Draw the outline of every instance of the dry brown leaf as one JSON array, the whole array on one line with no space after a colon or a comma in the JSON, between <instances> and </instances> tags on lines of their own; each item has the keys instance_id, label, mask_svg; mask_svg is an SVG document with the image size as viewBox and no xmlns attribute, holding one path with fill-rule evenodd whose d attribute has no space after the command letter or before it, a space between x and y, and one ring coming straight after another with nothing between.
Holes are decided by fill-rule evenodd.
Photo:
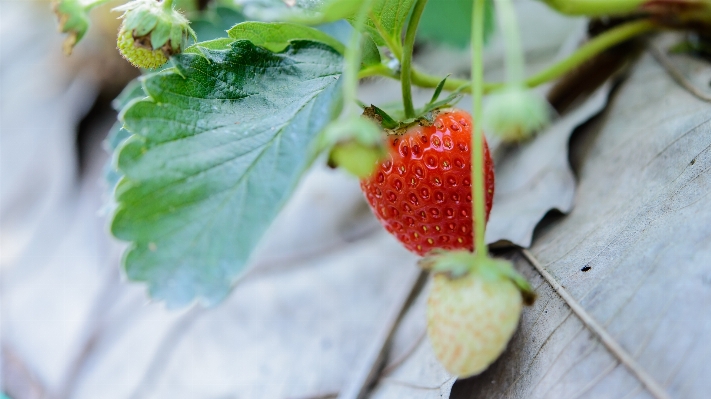
<instances>
[{"instance_id":1,"label":"dry brown leaf","mask_svg":"<svg viewBox=\"0 0 711 399\"><path fill-rule=\"evenodd\" d=\"M541 266L600 329L591 328L523 258L516 263L536 287L540 297L535 306L525 311L520 327L504 356L482 375L456 383L451 398L540 398L653 397L706 398L711 388L710 346L705 338L711 335L711 183L711 106L679 87L649 55L645 55L613 98L607 111L584 131L577 143L576 164L580 164L580 183L574 211L568 216L545 229L530 250ZM605 335L612 339L613 345L605 344ZM708 64L698 73L707 73Z\"/></svg>"},{"instance_id":2,"label":"dry brown leaf","mask_svg":"<svg viewBox=\"0 0 711 399\"><path fill-rule=\"evenodd\" d=\"M608 82L593 93L587 100L545 129L533 139L507 150L495 159L496 169L496 187L494 203L487 229L486 242L494 244L510 243L523 247L529 247L532 241L534 229L547 212L554 208L566 214L573 209L576 183L568 158L568 144L570 136L576 128L604 109L612 84Z\"/></svg>"}]
</instances>

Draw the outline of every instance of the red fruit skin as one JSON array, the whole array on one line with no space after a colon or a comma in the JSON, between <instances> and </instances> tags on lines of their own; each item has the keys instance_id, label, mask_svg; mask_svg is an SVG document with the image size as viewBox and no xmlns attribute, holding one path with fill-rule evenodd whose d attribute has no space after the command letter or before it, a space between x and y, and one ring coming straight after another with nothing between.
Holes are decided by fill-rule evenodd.
<instances>
[{"instance_id":1,"label":"red fruit skin","mask_svg":"<svg viewBox=\"0 0 711 399\"><path fill-rule=\"evenodd\" d=\"M371 177L361 181L361 187L373 211L383 226L409 250L419 255L424 255L433 249L440 248L449 250L460 249L473 250L471 179L471 150L472 118L467 112L454 109L439 112L432 126L412 126L403 135L393 135L388 138L388 157L376 169ZM494 167L486 141L484 138L484 162L486 196L486 217L488 221L494 195Z\"/></svg>"}]
</instances>

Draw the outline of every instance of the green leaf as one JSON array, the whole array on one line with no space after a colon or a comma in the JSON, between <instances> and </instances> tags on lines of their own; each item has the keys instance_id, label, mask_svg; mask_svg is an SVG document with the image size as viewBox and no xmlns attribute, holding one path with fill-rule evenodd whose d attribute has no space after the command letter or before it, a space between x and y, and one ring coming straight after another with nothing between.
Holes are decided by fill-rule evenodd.
<instances>
[{"instance_id":1,"label":"green leaf","mask_svg":"<svg viewBox=\"0 0 711 399\"><path fill-rule=\"evenodd\" d=\"M107 136L104 142L104 147L109 154L114 154L114 151L125 141L132 135L128 130L124 129L121 122L117 121L112 127ZM123 175L115 166L115 158L112 156L106 163L104 167L104 179L107 185L109 192L112 192Z\"/></svg>"},{"instance_id":2,"label":"green leaf","mask_svg":"<svg viewBox=\"0 0 711 399\"><path fill-rule=\"evenodd\" d=\"M269 21L288 21L302 24L315 25L345 19L352 23L355 16L362 4L362 0L294 0L288 4L282 0L235 0L237 4L241 6L244 14L256 20ZM375 0L363 30L368 33L379 47L392 43L400 45L403 27L414 5L415 0Z\"/></svg>"},{"instance_id":3,"label":"green leaf","mask_svg":"<svg viewBox=\"0 0 711 399\"><path fill-rule=\"evenodd\" d=\"M419 37L425 39L459 48L463 48L467 47L470 41L471 28L472 0L429 0L421 19L418 31ZM494 5L492 0L487 0L485 8L485 40L487 40L494 31L495 25Z\"/></svg>"},{"instance_id":4,"label":"green leaf","mask_svg":"<svg viewBox=\"0 0 711 399\"><path fill-rule=\"evenodd\" d=\"M361 52L362 54L361 59L362 59L361 63L363 67L381 64L381 56L378 47L372 38L369 34L365 33L361 39Z\"/></svg>"},{"instance_id":5,"label":"green leaf","mask_svg":"<svg viewBox=\"0 0 711 399\"><path fill-rule=\"evenodd\" d=\"M106 162L104 168L104 177L108 187L112 192L122 175L115 165L116 161L114 156L114 151L127 139L131 136L130 132L123 128L123 122L116 121L109 132L104 142L104 149L113 156ZM134 100L146 97L139 77L130 82L122 91L112 103L112 107L119 112Z\"/></svg>"},{"instance_id":6,"label":"green leaf","mask_svg":"<svg viewBox=\"0 0 711 399\"><path fill-rule=\"evenodd\" d=\"M147 282L152 296L174 306L184 305L198 298L211 305L223 299L243 269L252 251L290 194L307 165L315 136L334 118L340 104L342 56L330 47L318 42L294 41L283 52L275 54L246 40L238 40L227 50L202 49L203 54L182 54L172 58L176 67L145 77L144 89L149 98L132 103L122 115L126 128L135 134L120 147L118 166L124 176L115 190L116 208L110 229L117 238L132 242L124 257L126 274L131 280Z\"/></svg>"},{"instance_id":7,"label":"green leaf","mask_svg":"<svg viewBox=\"0 0 711 399\"><path fill-rule=\"evenodd\" d=\"M416 0L375 0L367 19L363 30L370 35L378 46L401 46L401 38L404 25ZM355 16L346 18L353 24Z\"/></svg>"},{"instance_id":8,"label":"green leaf","mask_svg":"<svg viewBox=\"0 0 711 399\"><path fill-rule=\"evenodd\" d=\"M389 39L391 43L400 43L404 25L414 5L415 0L375 0L372 9L372 15L378 20L374 20L371 16L366 23L366 31L371 34L376 42L378 37L387 36L385 43L378 43L380 45L385 45Z\"/></svg>"},{"instance_id":9,"label":"green leaf","mask_svg":"<svg viewBox=\"0 0 711 399\"><path fill-rule=\"evenodd\" d=\"M128 83L119 95L113 100L111 104L115 111L119 112L125 107L132 101L138 98L144 97L146 96L141 83L140 78L137 78Z\"/></svg>"},{"instance_id":10,"label":"green leaf","mask_svg":"<svg viewBox=\"0 0 711 399\"><path fill-rule=\"evenodd\" d=\"M319 30L306 26L293 23L279 22L244 22L235 26L228 31L228 36L236 40L243 39L249 40L254 44L268 49L274 52L280 52L289 45L289 43L295 40L308 40L317 41L328 45L343 55L345 48L343 44L329 35Z\"/></svg>"},{"instance_id":11,"label":"green leaf","mask_svg":"<svg viewBox=\"0 0 711 399\"><path fill-rule=\"evenodd\" d=\"M222 38L198 43L185 51L189 53L202 54L202 49L219 50L228 49L235 40L249 40L254 44L274 52L280 52L295 40L306 40L317 41L328 45L342 54L346 51L343 43L323 31L310 27L293 23L279 22L262 22L248 21L236 25L228 30L228 38ZM369 54L369 62L373 62L374 54ZM380 58L378 53L378 63Z\"/></svg>"},{"instance_id":12,"label":"green leaf","mask_svg":"<svg viewBox=\"0 0 711 399\"><path fill-rule=\"evenodd\" d=\"M212 40L198 43L191 46L186 49L183 53L202 54L203 49L214 50L225 50L230 49L235 40L231 38L220 38Z\"/></svg>"},{"instance_id":13,"label":"green leaf","mask_svg":"<svg viewBox=\"0 0 711 399\"><path fill-rule=\"evenodd\" d=\"M235 4L242 7L243 12L250 18L263 21L286 21L312 25L322 24L332 22L353 16L357 11L360 6L362 0L295 0L288 2L281 0L235 0Z\"/></svg>"}]
</instances>

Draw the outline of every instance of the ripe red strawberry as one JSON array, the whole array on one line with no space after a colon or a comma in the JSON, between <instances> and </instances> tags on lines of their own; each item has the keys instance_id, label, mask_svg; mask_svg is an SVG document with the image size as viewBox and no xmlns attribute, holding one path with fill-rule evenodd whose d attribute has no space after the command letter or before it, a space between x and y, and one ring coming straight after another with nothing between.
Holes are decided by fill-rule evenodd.
<instances>
[{"instance_id":1,"label":"ripe red strawberry","mask_svg":"<svg viewBox=\"0 0 711 399\"><path fill-rule=\"evenodd\" d=\"M388 156L376 169L371 177L361 181L361 187L373 211L384 227L411 251L423 255L436 248L473 250L471 179L471 146L472 118L467 112L460 110L441 110L431 126L413 125L402 135L393 135L388 138ZM487 221L491 209L494 192L494 175L493 164L486 141L484 140L486 203L486 213Z\"/></svg>"}]
</instances>

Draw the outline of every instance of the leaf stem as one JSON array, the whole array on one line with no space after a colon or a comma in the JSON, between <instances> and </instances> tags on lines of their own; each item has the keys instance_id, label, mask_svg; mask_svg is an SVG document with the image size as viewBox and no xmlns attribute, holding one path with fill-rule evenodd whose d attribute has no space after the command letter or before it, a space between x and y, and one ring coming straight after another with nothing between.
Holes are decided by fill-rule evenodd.
<instances>
[{"instance_id":1,"label":"leaf stem","mask_svg":"<svg viewBox=\"0 0 711 399\"><path fill-rule=\"evenodd\" d=\"M582 46L567 58L526 80L527 86L534 87L563 75L567 72L579 66L589 59L605 50L634 37L651 31L659 27L649 20L638 20L623 24L608 31L594 38Z\"/></svg>"},{"instance_id":2,"label":"leaf stem","mask_svg":"<svg viewBox=\"0 0 711 399\"><path fill-rule=\"evenodd\" d=\"M603 33L587 42L567 58L528 78L524 82L527 87L534 87L559 77L579 66L589 59L614 46L639 35L658 29L659 26L648 20L637 20L620 25ZM443 77L436 76L425 73L413 68L411 75L412 83L418 87L435 88L442 81ZM380 68L371 67L362 71L360 77L383 76L398 79L398 74L386 67ZM468 80L452 78L448 78L443 89L453 91L465 85L463 92L471 93L471 86ZM502 82L483 82L484 93L488 93L504 86Z\"/></svg>"},{"instance_id":3,"label":"leaf stem","mask_svg":"<svg viewBox=\"0 0 711 399\"><path fill-rule=\"evenodd\" d=\"M387 66L381 63L364 68L359 71L358 76L359 79L376 76L382 76L391 78L397 80L401 79L398 73Z\"/></svg>"},{"instance_id":4,"label":"leaf stem","mask_svg":"<svg viewBox=\"0 0 711 399\"><path fill-rule=\"evenodd\" d=\"M351 104L356 100L357 88L359 76L359 71L361 52L361 47L360 43L361 37L361 27L365 24L372 1L373 0L364 0L357 14L354 24L354 29L344 55L345 60L344 81L343 94L344 92L344 104Z\"/></svg>"},{"instance_id":5,"label":"leaf stem","mask_svg":"<svg viewBox=\"0 0 711 399\"><path fill-rule=\"evenodd\" d=\"M163 0L163 7L164 11L172 11L173 0Z\"/></svg>"},{"instance_id":6,"label":"leaf stem","mask_svg":"<svg viewBox=\"0 0 711 399\"><path fill-rule=\"evenodd\" d=\"M471 43L472 49L471 84L473 100L473 117L472 154L472 180L474 249L478 258L483 259L488 256L488 249L485 244L485 230L486 226L485 205L485 197L483 131L480 122L482 118L483 78L483 61L485 0L475 0L472 15Z\"/></svg>"},{"instance_id":7,"label":"leaf stem","mask_svg":"<svg viewBox=\"0 0 711 399\"><path fill-rule=\"evenodd\" d=\"M589 16L610 15L628 14L638 9L646 0L543 0L548 6L563 14L572 15L585 15Z\"/></svg>"},{"instance_id":8,"label":"leaf stem","mask_svg":"<svg viewBox=\"0 0 711 399\"><path fill-rule=\"evenodd\" d=\"M417 0L414 7L406 32L403 50L403 55L401 63L401 83L404 108L406 118L413 118L415 115L415 111L412 98L411 87L411 82L412 60L415 39L418 25L428 0Z\"/></svg>"}]
</instances>

